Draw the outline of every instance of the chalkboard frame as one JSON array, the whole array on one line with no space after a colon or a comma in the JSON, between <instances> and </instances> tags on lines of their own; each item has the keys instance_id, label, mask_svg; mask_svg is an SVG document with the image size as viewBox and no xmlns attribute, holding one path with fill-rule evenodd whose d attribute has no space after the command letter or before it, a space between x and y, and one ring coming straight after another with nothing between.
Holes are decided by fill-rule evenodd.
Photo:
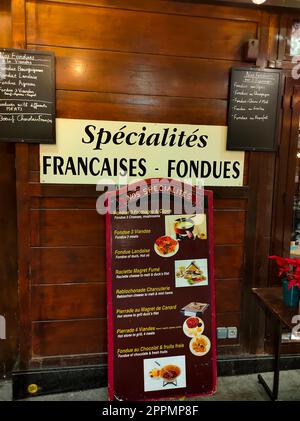
<instances>
[{"instance_id":1,"label":"chalkboard frame","mask_svg":"<svg viewBox=\"0 0 300 421\"><path fill-rule=\"evenodd\" d=\"M230 75L229 94L229 103L227 121L228 126L227 143L227 150L246 151L254 151L273 152L277 150L278 146L279 125L281 104L282 88L283 81L282 72L280 69L263 69L252 67L232 67ZM232 143L232 131L231 116L233 104L233 79L234 72L238 72L241 71L251 71L269 73L275 73L279 75L277 89L277 99L275 115L275 125L274 130L273 143L271 147L263 144L263 138L261 139L262 141L261 145L257 146L246 146L243 144Z\"/></svg>"},{"instance_id":2,"label":"chalkboard frame","mask_svg":"<svg viewBox=\"0 0 300 421\"><path fill-rule=\"evenodd\" d=\"M56 86L55 63L55 53L48 51L41 51L25 49L0 48L0 52L15 52L21 54L25 54L38 56L41 55L49 57L51 61L50 74L50 78L49 82L51 85L51 101L53 105L52 116L53 121L52 126L52 134L51 138L42 138L44 139L36 138L26 138L4 137L0 137L0 143L7 143L5 142L14 143L27 143L50 144L56 144Z\"/></svg>"}]
</instances>

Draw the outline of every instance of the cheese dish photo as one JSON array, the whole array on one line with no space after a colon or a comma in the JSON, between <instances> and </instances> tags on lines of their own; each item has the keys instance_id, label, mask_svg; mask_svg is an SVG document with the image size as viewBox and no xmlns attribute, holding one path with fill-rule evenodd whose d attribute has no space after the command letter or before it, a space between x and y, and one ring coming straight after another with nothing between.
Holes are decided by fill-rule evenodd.
<instances>
[{"instance_id":1,"label":"cheese dish photo","mask_svg":"<svg viewBox=\"0 0 300 421\"><path fill-rule=\"evenodd\" d=\"M197 259L193 260L175 260L175 287L187 287L208 285L208 280L207 259Z\"/></svg>"}]
</instances>

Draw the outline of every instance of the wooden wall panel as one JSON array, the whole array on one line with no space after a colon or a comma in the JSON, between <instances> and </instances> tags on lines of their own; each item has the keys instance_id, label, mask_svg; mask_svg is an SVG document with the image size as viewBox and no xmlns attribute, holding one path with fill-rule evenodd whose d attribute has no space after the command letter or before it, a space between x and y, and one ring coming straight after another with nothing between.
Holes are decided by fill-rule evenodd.
<instances>
[{"instance_id":1,"label":"wooden wall panel","mask_svg":"<svg viewBox=\"0 0 300 421\"><path fill-rule=\"evenodd\" d=\"M42 197L63 198L67 197L69 198L74 197L72 198L80 199L88 197L92 197L96 199L99 195L99 192L97 192L94 185L84 185L76 184L78 185L66 184L47 184L33 183L29 183L28 188L28 192L29 196L38 197Z\"/></svg>"},{"instance_id":2,"label":"wooden wall panel","mask_svg":"<svg viewBox=\"0 0 300 421\"><path fill-rule=\"evenodd\" d=\"M56 285L33 286L32 291L32 321L38 321L61 320L92 318L106 318L106 286L104 282L100 284Z\"/></svg>"},{"instance_id":3,"label":"wooden wall panel","mask_svg":"<svg viewBox=\"0 0 300 421\"><path fill-rule=\"evenodd\" d=\"M31 281L33 285L40 284L59 284L90 283L105 282L106 278L105 259L105 249L97 247L86 247L77 247L67 248L63 247L47 248L31 248Z\"/></svg>"},{"instance_id":4,"label":"wooden wall panel","mask_svg":"<svg viewBox=\"0 0 300 421\"><path fill-rule=\"evenodd\" d=\"M82 50L65 48L41 47L34 45L29 45L29 49L40 49L54 52L56 59L56 86L58 90L100 92L107 93L141 95L155 95L212 99L227 99L230 70L236 63L232 61L190 58L144 54L112 52L108 51Z\"/></svg>"},{"instance_id":5,"label":"wooden wall panel","mask_svg":"<svg viewBox=\"0 0 300 421\"><path fill-rule=\"evenodd\" d=\"M215 246L214 254L215 264L215 279L228 279L232 278L234 279L238 279L242 278L243 272L243 267L244 249L243 245L236 246L228 245L222 246Z\"/></svg>"},{"instance_id":6,"label":"wooden wall panel","mask_svg":"<svg viewBox=\"0 0 300 421\"><path fill-rule=\"evenodd\" d=\"M57 90L57 116L61 118L70 118L137 121L165 123L199 124L220 125L226 125L227 107L227 101L218 99L168 97L156 96L128 95L105 93L95 93L67 91L63 91Z\"/></svg>"},{"instance_id":7,"label":"wooden wall panel","mask_svg":"<svg viewBox=\"0 0 300 421\"><path fill-rule=\"evenodd\" d=\"M9 48L12 46L11 29L11 23L10 0L1 0L0 9L0 48Z\"/></svg>"},{"instance_id":8,"label":"wooden wall panel","mask_svg":"<svg viewBox=\"0 0 300 421\"><path fill-rule=\"evenodd\" d=\"M218 211L214 211L214 239L215 245L236 244L244 244L245 226L245 218L246 212L242 211L237 211L222 210Z\"/></svg>"},{"instance_id":9,"label":"wooden wall panel","mask_svg":"<svg viewBox=\"0 0 300 421\"><path fill-rule=\"evenodd\" d=\"M247 208L247 200L243 199L230 199L232 198L224 199L220 199L214 198L213 205L214 205L214 209L221 209L226 210L224 209L233 210L246 210Z\"/></svg>"},{"instance_id":10,"label":"wooden wall panel","mask_svg":"<svg viewBox=\"0 0 300 421\"><path fill-rule=\"evenodd\" d=\"M239 312L241 305L241 280L237 279L238 280L217 280L215 285L216 289L216 308L218 313L222 313Z\"/></svg>"},{"instance_id":11,"label":"wooden wall panel","mask_svg":"<svg viewBox=\"0 0 300 421\"><path fill-rule=\"evenodd\" d=\"M50 322L34 322L32 326L32 349L33 357L82 354L89 354L106 352L107 346L106 319L88 319L84 320L77 320Z\"/></svg>"},{"instance_id":12,"label":"wooden wall panel","mask_svg":"<svg viewBox=\"0 0 300 421\"><path fill-rule=\"evenodd\" d=\"M115 51L171 55L187 57L198 57L215 58L231 60L240 60L242 46L249 38L256 38L258 28L257 23L220 19L216 21L209 18L200 17L196 19L191 16L184 16L178 17L173 15L140 11L137 17L137 12L121 9L113 9L90 7L84 7L84 14L81 6L75 5L71 7L63 4L51 4L29 1L27 5L27 43L71 47L76 48L101 49Z\"/></svg>"},{"instance_id":13,"label":"wooden wall panel","mask_svg":"<svg viewBox=\"0 0 300 421\"><path fill-rule=\"evenodd\" d=\"M79 199L74 197L68 198L39 197L32 197L30 201L30 208L34 210L53 209L85 209L94 210L96 205L96 198L92 197L84 197Z\"/></svg>"},{"instance_id":14,"label":"wooden wall panel","mask_svg":"<svg viewBox=\"0 0 300 421\"><path fill-rule=\"evenodd\" d=\"M50 246L54 247L67 246L96 246L105 247L105 233L104 216L100 215L94 210L50 210L41 211L31 210L31 246Z\"/></svg>"},{"instance_id":15,"label":"wooden wall panel","mask_svg":"<svg viewBox=\"0 0 300 421\"><path fill-rule=\"evenodd\" d=\"M260 17L260 8L253 8L249 9L234 7L227 5L216 7L216 5L204 4L198 4L195 2L175 1L164 1L163 6L161 0L151 0L151 2L144 2L140 0L126 0L126 4L123 0L46 0L50 3L76 4L84 6L101 6L106 8L125 9L125 10L157 12L163 14L186 15L196 17L210 16L208 17L220 19L223 15L225 19L227 19L258 22ZM30 2L35 2L39 0L30 0Z\"/></svg>"},{"instance_id":16,"label":"wooden wall panel","mask_svg":"<svg viewBox=\"0 0 300 421\"><path fill-rule=\"evenodd\" d=\"M242 59L243 43L260 35L263 22L261 10L167 1L116 0L52 0L46 1L26 0L26 27L27 47L54 51L57 58L57 117L68 118L194 124L226 125L229 73L230 66L244 66ZM104 218L95 212L95 202L98 194L93 186L39 185L39 151L37 145L30 145L27 170L29 183L19 180L27 194L30 211L30 244L29 257L31 296L30 332L32 339L30 351L33 360L39 359L41 365L52 356L59 360L60 356L80 358L80 354L106 353L105 295L104 290L105 245ZM217 326L239 326L242 307L240 298L244 283L245 233L249 191L253 193L254 186L247 189L220 188L214 205L217 318ZM222 353L239 353L239 339L218 342ZM246 154L244 177L244 185L248 185L251 166L250 154Z\"/></svg>"},{"instance_id":17,"label":"wooden wall panel","mask_svg":"<svg viewBox=\"0 0 300 421\"><path fill-rule=\"evenodd\" d=\"M29 154L29 166L28 170L35 170L39 171L39 145L31 144L29 146L28 144Z\"/></svg>"}]
</instances>

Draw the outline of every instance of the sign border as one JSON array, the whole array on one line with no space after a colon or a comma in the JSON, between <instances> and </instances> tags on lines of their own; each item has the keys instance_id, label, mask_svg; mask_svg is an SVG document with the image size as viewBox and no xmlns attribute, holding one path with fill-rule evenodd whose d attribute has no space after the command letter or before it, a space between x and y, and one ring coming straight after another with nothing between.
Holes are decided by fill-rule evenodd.
<instances>
[{"instance_id":1,"label":"sign border","mask_svg":"<svg viewBox=\"0 0 300 421\"><path fill-rule=\"evenodd\" d=\"M111 246L112 242L111 233L111 213L107 211L106 216L106 269L107 291L107 323L108 333L107 337L108 347L108 397L109 401L115 401L114 386L114 326L113 319L112 287L112 261ZM214 260L213 212L213 192L210 190L204 190L204 197L206 196L208 200L207 213L208 211L209 257L210 285L211 301L211 325L212 363L213 385L212 390L206 393L192 394L185 394L184 397L208 396L212 395L216 392L217 372L216 327L215 300ZM179 180L164 178L158 179L147 179L141 180L149 185L152 180L165 180L169 182L176 181L182 185L184 184L192 188L192 200L195 201L196 195L196 188L184 183ZM127 185L120 188L106 193L106 201L107 209L109 209L109 205L112 195L117 194L127 193ZM166 399L163 397L161 398L143 399L143 401L154 401ZM131 188L139 185L139 182L130 183ZM173 399L180 398L184 395L181 394L176 396L172 396Z\"/></svg>"}]
</instances>

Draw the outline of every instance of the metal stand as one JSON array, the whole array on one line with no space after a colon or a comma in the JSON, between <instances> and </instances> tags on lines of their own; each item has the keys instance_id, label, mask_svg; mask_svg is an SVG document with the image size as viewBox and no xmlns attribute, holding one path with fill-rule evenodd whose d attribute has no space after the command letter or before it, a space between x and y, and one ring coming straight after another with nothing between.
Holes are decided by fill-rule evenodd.
<instances>
[{"instance_id":1,"label":"metal stand","mask_svg":"<svg viewBox=\"0 0 300 421\"><path fill-rule=\"evenodd\" d=\"M258 375L258 379L259 383L263 386L268 395L272 401L276 401L278 398L279 381L280 367L280 361L281 343L282 329L280 321L278 321L277 324L277 330L275 340L274 370L273 385L273 389L272 391L263 378L259 373Z\"/></svg>"},{"instance_id":2,"label":"metal stand","mask_svg":"<svg viewBox=\"0 0 300 421\"><path fill-rule=\"evenodd\" d=\"M168 385L172 385L177 386L177 379L172 380L174 381L171 381L167 382L169 381L164 381L163 383L163 387L167 386Z\"/></svg>"}]
</instances>

